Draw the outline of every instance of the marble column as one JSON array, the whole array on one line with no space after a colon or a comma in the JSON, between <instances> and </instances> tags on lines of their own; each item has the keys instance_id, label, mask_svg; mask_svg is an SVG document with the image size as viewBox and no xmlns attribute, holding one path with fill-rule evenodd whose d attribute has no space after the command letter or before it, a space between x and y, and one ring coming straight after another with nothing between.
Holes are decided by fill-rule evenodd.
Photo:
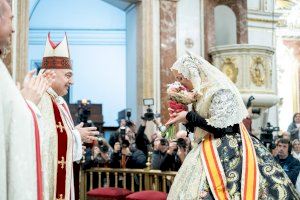
<instances>
[{"instance_id":1,"label":"marble column","mask_svg":"<svg viewBox=\"0 0 300 200\"><path fill-rule=\"evenodd\" d=\"M300 39L290 39L288 40L284 40L283 43L286 46L290 49L292 49L293 54L294 58L298 61L298 65L297 67L298 71L296 72L297 74L297 85L294 86L295 90L294 92L293 90L293 95L296 102L294 102L293 109L296 112L298 112L300 107L300 97L299 93L300 83L300 47L299 49L300 43Z\"/></svg>"},{"instance_id":2,"label":"marble column","mask_svg":"<svg viewBox=\"0 0 300 200\"><path fill-rule=\"evenodd\" d=\"M168 108L168 97L166 92L167 84L174 82L175 80L170 70L170 68L176 60L176 53L177 55L176 48L176 13L177 1L165 0L161 0L160 3L160 62L161 70L160 68L161 88L161 109L162 121L165 122L169 119Z\"/></svg>"},{"instance_id":3,"label":"marble column","mask_svg":"<svg viewBox=\"0 0 300 200\"><path fill-rule=\"evenodd\" d=\"M153 22L152 17L152 13L153 1L142 1L137 4L137 64L137 115L141 115L144 111L143 100L145 98L152 98L153 96L153 49L152 45L153 37L152 32Z\"/></svg>"},{"instance_id":4,"label":"marble column","mask_svg":"<svg viewBox=\"0 0 300 200\"><path fill-rule=\"evenodd\" d=\"M2 58L14 80L21 83L22 82L27 70L27 61L28 43L29 21L29 0L25 0L19 1L7 0L11 6L14 17L13 25L15 32L12 37L8 46L4 49L3 53Z\"/></svg>"},{"instance_id":5,"label":"marble column","mask_svg":"<svg viewBox=\"0 0 300 200\"><path fill-rule=\"evenodd\" d=\"M14 1L16 9L15 15L16 19L16 26L15 31L16 31L14 40L14 44L13 70L14 68L13 75L14 79L18 82L22 83L23 80L28 70L28 50L29 46L28 45L29 23L29 0L21 0L23 1L17 0L19 1Z\"/></svg>"}]
</instances>

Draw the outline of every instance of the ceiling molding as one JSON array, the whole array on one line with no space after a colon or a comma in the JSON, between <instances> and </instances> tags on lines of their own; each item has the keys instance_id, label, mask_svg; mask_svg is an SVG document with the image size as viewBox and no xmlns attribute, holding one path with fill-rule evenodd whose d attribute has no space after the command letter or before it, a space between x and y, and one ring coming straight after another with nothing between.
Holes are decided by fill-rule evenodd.
<instances>
[{"instance_id":1,"label":"ceiling molding","mask_svg":"<svg viewBox=\"0 0 300 200\"><path fill-rule=\"evenodd\" d=\"M140 1L138 0L101 0L107 3L120 9L121 10L125 11L133 5L138 2Z\"/></svg>"}]
</instances>

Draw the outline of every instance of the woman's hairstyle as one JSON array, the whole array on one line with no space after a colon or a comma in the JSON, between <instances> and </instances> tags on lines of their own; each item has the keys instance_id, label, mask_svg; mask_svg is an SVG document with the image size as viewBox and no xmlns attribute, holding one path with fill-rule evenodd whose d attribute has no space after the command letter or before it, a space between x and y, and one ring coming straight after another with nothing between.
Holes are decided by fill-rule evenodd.
<instances>
[{"instance_id":1,"label":"woman's hairstyle","mask_svg":"<svg viewBox=\"0 0 300 200\"><path fill-rule=\"evenodd\" d=\"M300 116L300 113L298 112L294 114L293 117L293 123L295 123L295 117L299 114Z\"/></svg>"},{"instance_id":2,"label":"woman's hairstyle","mask_svg":"<svg viewBox=\"0 0 300 200\"><path fill-rule=\"evenodd\" d=\"M296 143L298 143L296 142L300 143L300 140L298 139L294 139L292 142L292 146L296 145L294 144Z\"/></svg>"}]
</instances>

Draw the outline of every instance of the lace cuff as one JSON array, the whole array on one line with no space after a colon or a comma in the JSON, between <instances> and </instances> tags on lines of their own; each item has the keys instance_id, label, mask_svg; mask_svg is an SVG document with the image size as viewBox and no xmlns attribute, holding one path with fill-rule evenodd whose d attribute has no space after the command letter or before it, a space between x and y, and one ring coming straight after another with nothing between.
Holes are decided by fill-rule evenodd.
<instances>
[{"instance_id":1,"label":"lace cuff","mask_svg":"<svg viewBox=\"0 0 300 200\"><path fill-rule=\"evenodd\" d=\"M238 109L239 107L237 99L233 93L228 89L222 89L218 91L213 95L211 104L209 110L209 115L210 117L206 120L208 124L214 127L219 128L225 128L229 126L231 126L235 124L239 124L243 119L244 118L240 111Z\"/></svg>"}]
</instances>

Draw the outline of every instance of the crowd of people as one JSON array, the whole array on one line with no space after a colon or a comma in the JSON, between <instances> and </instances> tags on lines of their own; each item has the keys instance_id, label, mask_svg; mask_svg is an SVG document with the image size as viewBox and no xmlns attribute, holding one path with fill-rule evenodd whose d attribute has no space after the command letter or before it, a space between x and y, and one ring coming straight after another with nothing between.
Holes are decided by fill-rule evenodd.
<instances>
[{"instance_id":1,"label":"crowd of people","mask_svg":"<svg viewBox=\"0 0 300 200\"><path fill-rule=\"evenodd\" d=\"M97 142L85 149L85 156L83 164L83 169L87 169L93 167L129 168L137 168L142 169L146 167L147 159L151 151L151 169L156 169L164 171L178 171L186 156L192 147L191 140L188 135L187 131L181 131L177 132L176 137L172 139L167 139L163 138L161 133L158 129L148 137L145 132L146 126L155 126L159 124L158 120L154 119L152 124L144 120L142 120L141 124L137 130L135 122L130 122L129 126L126 126L126 121L123 119L120 124L120 128L115 133L110 136L109 141L107 141L102 137L99 138Z\"/></svg>"}]
</instances>

